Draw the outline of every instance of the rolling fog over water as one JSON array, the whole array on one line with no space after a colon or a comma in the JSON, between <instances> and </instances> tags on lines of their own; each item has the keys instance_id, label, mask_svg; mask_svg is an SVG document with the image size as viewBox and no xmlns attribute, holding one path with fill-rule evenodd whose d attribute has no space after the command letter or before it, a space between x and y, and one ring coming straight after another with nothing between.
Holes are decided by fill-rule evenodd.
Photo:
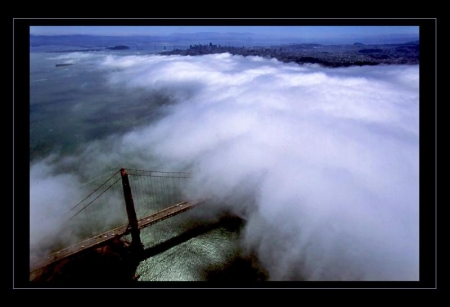
<instances>
[{"instance_id":1,"label":"rolling fog over water","mask_svg":"<svg viewBox=\"0 0 450 307\"><path fill-rule=\"evenodd\" d=\"M215 200L186 214L191 223L218 219L223 212L231 212L245 221L238 227L221 227L193 238L146 260L138 270L142 275L141 280L208 280L202 272L206 266L219 271L238 254L254 256L269 280L419 280L419 65L389 65L340 68L324 68L317 65L300 65L255 56L243 57L226 53L197 56L165 56L134 51L100 51L59 53L30 52L30 247L41 245L46 232L54 231L53 221L91 189L85 182L122 167L167 171L190 171L194 175L187 194L191 199L203 198ZM151 233L159 243L183 232L183 216L154 228ZM62 63L73 65L55 67Z\"/></svg>"}]
</instances>

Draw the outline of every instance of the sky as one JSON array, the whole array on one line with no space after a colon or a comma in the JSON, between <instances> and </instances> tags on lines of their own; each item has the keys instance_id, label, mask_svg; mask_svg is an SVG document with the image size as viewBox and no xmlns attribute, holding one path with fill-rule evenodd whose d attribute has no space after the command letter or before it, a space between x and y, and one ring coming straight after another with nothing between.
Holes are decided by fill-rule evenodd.
<instances>
[{"instance_id":1,"label":"sky","mask_svg":"<svg viewBox=\"0 0 450 307\"><path fill-rule=\"evenodd\" d=\"M109 125L110 135L103 137L79 135L85 142L72 154L55 151L51 156L33 162L30 169L31 228L34 240L44 237L59 213L67 209L53 204L72 204L72 199L82 199L86 192L73 189L83 183L82 178L94 178L103 172L120 166L133 168L169 171L187 170L193 173L192 185L187 193L190 199L214 199L204 210L214 210L214 206L225 208L245 219L246 223L241 240L243 250L254 252L273 280L419 280L419 65L382 65L330 69L314 65L288 64L255 56L245 57L226 53L197 56L128 55L78 52L46 56L45 68L62 61L74 63L63 70L48 70L48 75L32 76L32 84L51 90L38 113L39 124L69 134L75 133L69 126L55 128L59 117L78 118L76 133L82 133L81 126L96 118L94 129L111 122L112 114L131 129L119 132ZM126 96L128 109L114 99L116 92ZM63 107L45 118L44 106ZM157 107L164 111L156 118L142 111L153 110ZM74 77L77 73L84 77L78 83ZM164 103L157 102L158 97L166 97ZM77 92L85 98L73 98ZM141 110L138 115L130 110Z\"/></svg>"},{"instance_id":2,"label":"sky","mask_svg":"<svg viewBox=\"0 0 450 307\"><path fill-rule=\"evenodd\" d=\"M419 32L419 26L30 26L30 34L35 35L73 35L78 34L95 35L118 36L138 35L153 36L164 36L176 33L179 34L189 34L205 32L211 32L223 34L228 33L255 34L253 35L264 38L292 39L319 40L327 41L328 40L345 39L371 38L376 39L389 37L418 38Z\"/></svg>"}]
</instances>

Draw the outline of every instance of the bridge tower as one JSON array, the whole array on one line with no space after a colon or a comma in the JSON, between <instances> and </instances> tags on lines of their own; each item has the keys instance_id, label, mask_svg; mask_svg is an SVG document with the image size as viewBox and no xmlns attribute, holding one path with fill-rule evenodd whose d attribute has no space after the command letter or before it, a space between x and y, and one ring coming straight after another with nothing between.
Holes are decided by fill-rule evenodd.
<instances>
[{"instance_id":1,"label":"bridge tower","mask_svg":"<svg viewBox=\"0 0 450 307\"><path fill-rule=\"evenodd\" d=\"M134 251L139 252L143 251L143 245L140 238L140 231L138 227L138 223L135 208L128 177L128 175L123 167L120 171L121 172L122 182L124 194L126 208L128 219L129 225L127 226L131 228L131 236L132 238L131 247Z\"/></svg>"}]
</instances>

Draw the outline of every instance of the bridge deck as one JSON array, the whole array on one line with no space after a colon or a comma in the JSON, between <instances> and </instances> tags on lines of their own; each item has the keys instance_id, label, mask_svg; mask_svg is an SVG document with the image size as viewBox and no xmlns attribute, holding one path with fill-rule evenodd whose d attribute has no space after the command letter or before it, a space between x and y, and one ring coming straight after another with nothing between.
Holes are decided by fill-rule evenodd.
<instances>
[{"instance_id":1,"label":"bridge deck","mask_svg":"<svg viewBox=\"0 0 450 307\"><path fill-rule=\"evenodd\" d=\"M114 238L123 236L129 233L130 230L127 225L121 226L88 239L76 244L53 253L46 257L39 259L30 265L30 273L38 269L46 266L54 262L58 261L87 249L94 247L113 239ZM188 210L201 203L199 202L192 203L185 201L164 209L138 220L138 226L140 230L170 217Z\"/></svg>"}]
</instances>

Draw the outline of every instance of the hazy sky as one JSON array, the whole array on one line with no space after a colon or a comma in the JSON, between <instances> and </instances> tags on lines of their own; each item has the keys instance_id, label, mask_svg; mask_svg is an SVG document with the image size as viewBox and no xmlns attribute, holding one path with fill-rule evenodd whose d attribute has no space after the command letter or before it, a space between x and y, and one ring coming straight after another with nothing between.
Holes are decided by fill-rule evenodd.
<instances>
[{"instance_id":1,"label":"hazy sky","mask_svg":"<svg viewBox=\"0 0 450 307\"><path fill-rule=\"evenodd\" d=\"M78 34L123 36L121 35L167 35L175 33L181 33L186 34L204 32L227 33L249 33L264 37L291 38L306 39L310 38L319 39L366 37L401 36L410 36L419 34L419 26L32 26L30 29L30 34L37 35L55 35Z\"/></svg>"}]
</instances>

